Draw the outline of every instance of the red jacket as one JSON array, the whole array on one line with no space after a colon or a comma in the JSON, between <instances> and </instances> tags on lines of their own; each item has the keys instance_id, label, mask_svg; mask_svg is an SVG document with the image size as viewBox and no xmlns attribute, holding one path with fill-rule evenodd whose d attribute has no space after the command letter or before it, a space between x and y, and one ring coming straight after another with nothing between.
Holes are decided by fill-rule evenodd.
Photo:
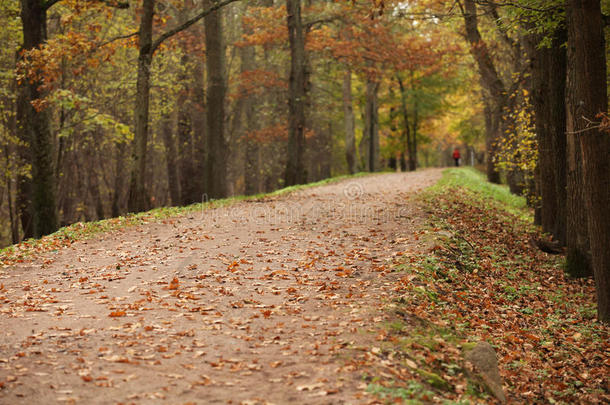
<instances>
[{"instance_id":1,"label":"red jacket","mask_svg":"<svg viewBox=\"0 0 610 405\"><path fill-rule=\"evenodd\" d=\"M453 158L455 159L459 159L460 157L460 153L456 148L453 153Z\"/></svg>"}]
</instances>

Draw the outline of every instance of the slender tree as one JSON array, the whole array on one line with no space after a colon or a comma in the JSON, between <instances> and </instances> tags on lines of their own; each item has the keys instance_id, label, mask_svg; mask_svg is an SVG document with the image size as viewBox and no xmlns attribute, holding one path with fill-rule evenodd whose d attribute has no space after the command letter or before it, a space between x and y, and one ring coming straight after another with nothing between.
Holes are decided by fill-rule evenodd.
<instances>
[{"instance_id":1,"label":"slender tree","mask_svg":"<svg viewBox=\"0 0 610 405\"><path fill-rule=\"evenodd\" d=\"M355 119L353 110L352 93L352 73L348 68L344 73L342 92L343 90L343 107L345 127L345 152L348 171L351 174L355 174L357 166L356 153L355 128Z\"/></svg>"},{"instance_id":2,"label":"slender tree","mask_svg":"<svg viewBox=\"0 0 610 405\"><path fill-rule=\"evenodd\" d=\"M290 59L289 100L289 118L288 158L285 175L285 186L305 183L306 179L304 160L305 139L304 135L305 123L305 43L301 13L301 0L286 0L288 34L290 46Z\"/></svg>"},{"instance_id":3,"label":"slender tree","mask_svg":"<svg viewBox=\"0 0 610 405\"><path fill-rule=\"evenodd\" d=\"M477 6L474 0L464 0L464 4L462 10L462 14L465 22L466 38L470 46L470 50L476 62L480 76L482 87L485 91L484 101L486 105L486 137L487 161L487 177L489 181L496 183L500 183L500 176L494 162L497 150L497 143L502 136L504 127L503 116L503 110L508 102L508 96L504 85L497 71L486 43L482 39L478 26Z\"/></svg>"},{"instance_id":4,"label":"slender tree","mask_svg":"<svg viewBox=\"0 0 610 405\"><path fill-rule=\"evenodd\" d=\"M207 190L209 198L222 198L227 196L227 167L228 147L225 137L225 98L226 90L225 67L225 49L223 40L222 13L218 10L208 14L205 18L205 32L207 79L207 170ZM206 3L211 5L211 0Z\"/></svg>"},{"instance_id":5,"label":"slender tree","mask_svg":"<svg viewBox=\"0 0 610 405\"><path fill-rule=\"evenodd\" d=\"M150 204L145 182L147 164L146 160L148 140L149 120L150 78L151 73L150 69L154 53L164 41L183 31L202 19L223 7L238 0L226 0L214 2L208 1L208 7L191 18L166 31L153 40L153 19L156 0L144 0L140 24L139 39L138 74L136 89L136 102L134 110L135 120L134 147L128 206L128 211L137 212L147 209Z\"/></svg>"},{"instance_id":6,"label":"slender tree","mask_svg":"<svg viewBox=\"0 0 610 405\"><path fill-rule=\"evenodd\" d=\"M135 123L133 158L128 205L128 211L137 212L147 210L150 204L145 184L149 120L150 84L150 70L154 51L153 46L153 21L155 0L143 0L139 32L139 47L138 66L135 107L134 109Z\"/></svg>"},{"instance_id":7,"label":"slender tree","mask_svg":"<svg viewBox=\"0 0 610 405\"><path fill-rule=\"evenodd\" d=\"M50 123L50 111L45 108L35 108L32 103L44 96L41 88L43 84L42 79L27 78L20 83L19 93L20 113L18 117L18 130L20 137L29 147L28 156L32 167L31 196L33 223L33 234L38 237L54 232L58 227L58 219L56 209L56 189L53 166L53 144ZM27 51L41 46L47 40L47 11L56 1L26 0L21 0L21 17L23 29L23 49ZM28 210L27 206L21 208Z\"/></svg>"}]
</instances>

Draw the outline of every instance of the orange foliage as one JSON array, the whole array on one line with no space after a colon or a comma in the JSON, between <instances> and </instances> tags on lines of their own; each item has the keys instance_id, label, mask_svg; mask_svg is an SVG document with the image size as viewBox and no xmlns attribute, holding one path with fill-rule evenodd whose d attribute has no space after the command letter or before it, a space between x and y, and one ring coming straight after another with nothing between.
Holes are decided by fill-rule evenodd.
<instances>
[{"instance_id":1,"label":"orange foliage","mask_svg":"<svg viewBox=\"0 0 610 405\"><path fill-rule=\"evenodd\" d=\"M242 41L235 43L235 46L242 47L259 45L267 49L275 45L282 45L287 44L288 38L288 33L286 25L286 9L284 5L279 7L250 7L248 10L249 15L242 17L245 32L251 32L242 36Z\"/></svg>"},{"instance_id":2,"label":"orange foliage","mask_svg":"<svg viewBox=\"0 0 610 405\"><path fill-rule=\"evenodd\" d=\"M276 73L271 71L259 70L243 71L239 78L239 84L237 94L231 94L230 97L235 99L247 96L261 94L270 89L275 88L285 90L288 88L287 82Z\"/></svg>"},{"instance_id":3,"label":"orange foliage","mask_svg":"<svg viewBox=\"0 0 610 405\"><path fill-rule=\"evenodd\" d=\"M247 132L246 137L251 140L254 140L261 143L265 143L270 142L276 140L288 140L288 128L286 123L282 123L274 125L268 127L257 130Z\"/></svg>"}]
</instances>

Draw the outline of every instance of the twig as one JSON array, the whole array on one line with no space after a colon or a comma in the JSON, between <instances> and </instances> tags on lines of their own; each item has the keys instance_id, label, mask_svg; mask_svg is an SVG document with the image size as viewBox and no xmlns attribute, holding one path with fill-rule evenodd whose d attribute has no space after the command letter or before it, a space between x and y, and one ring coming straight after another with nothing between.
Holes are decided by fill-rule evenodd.
<instances>
[{"instance_id":1,"label":"twig","mask_svg":"<svg viewBox=\"0 0 610 405\"><path fill-rule=\"evenodd\" d=\"M176 34L188 28L195 23L213 12L229 4L240 0L225 0L216 3L208 9L204 10L195 16L181 24L165 32L152 43L151 49L153 53L160 46L162 42Z\"/></svg>"}]
</instances>

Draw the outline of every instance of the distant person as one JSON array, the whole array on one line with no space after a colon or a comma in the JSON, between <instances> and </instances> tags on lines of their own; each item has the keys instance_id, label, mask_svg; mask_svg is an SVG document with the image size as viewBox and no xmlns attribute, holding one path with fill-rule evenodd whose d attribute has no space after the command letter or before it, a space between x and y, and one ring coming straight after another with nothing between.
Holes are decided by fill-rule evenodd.
<instances>
[{"instance_id":1,"label":"distant person","mask_svg":"<svg viewBox=\"0 0 610 405\"><path fill-rule=\"evenodd\" d=\"M455 166L458 167L459 165L460 158L461 156L459 150L456 148L455 148L452 155L455 162Z\"/></svg>"}]
</instances>

